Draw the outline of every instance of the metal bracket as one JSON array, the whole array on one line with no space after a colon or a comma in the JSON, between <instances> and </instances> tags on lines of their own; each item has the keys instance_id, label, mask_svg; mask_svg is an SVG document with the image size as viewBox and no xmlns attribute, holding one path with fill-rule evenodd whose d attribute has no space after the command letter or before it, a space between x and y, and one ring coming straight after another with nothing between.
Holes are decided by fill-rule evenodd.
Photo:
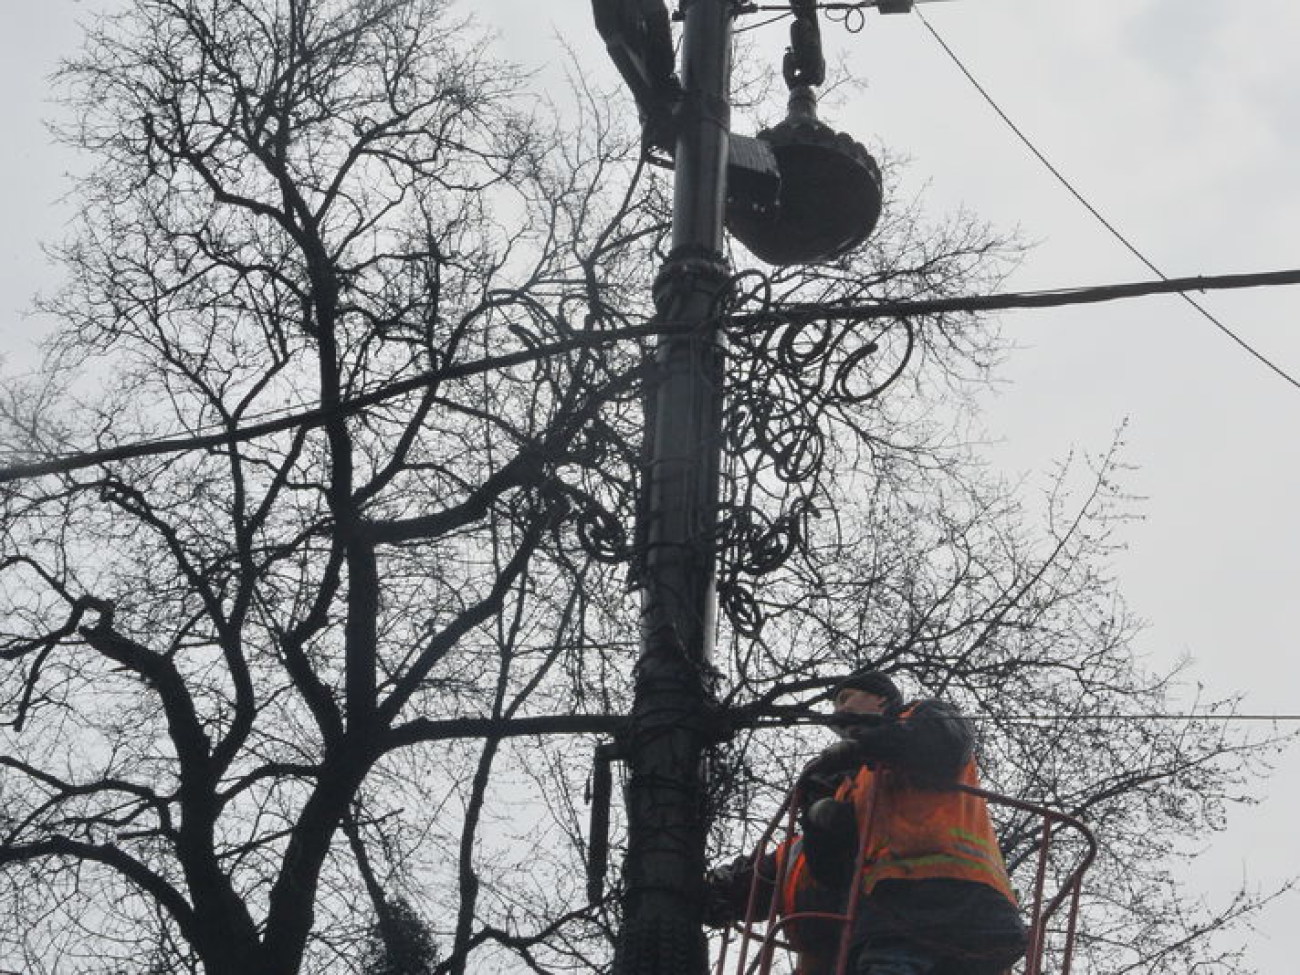
<instances>
[{"instance_id":1,"label":"metal bracket","mask_svg":"<svg viewBox=\"0 0 1300 975\"><path fill-rule=\"evenodd\" d=\"M591 790L589 796L591 808L588 844L587 873L587 891L589 903L597 904L604 899L605 883L608 866L610 810L612 797L612 763L625 757L621 745L616 742L597 744L594 753Z\"/></svg>"},{"instance_id":2,"label":"metal bracket","mask_svg":"<svg viewBox=\"0 0 1300 975\"><path fill-rule=\"evenodd\" d=\"M642 121L644 153L653 161L653 149L672 152L675 142L674 110L682 97L682 87L674 70L675 62L668 10L662 0L592 0L595 23L612 59L634 97Z\"/></svg>"},{"instance_id":3,"label":"metal bracket","mask_svg":"<svg viewBox=\"0 0 1300 975\"><path fill-rule=\"evenodd\" d=\"M818 86L824 82L826 66L822 48L816 0L789 0L794 18L790 28L790 45L786 50L783 62L783 75L789 89L799 86Z\"/></svg>"}]
</instances>

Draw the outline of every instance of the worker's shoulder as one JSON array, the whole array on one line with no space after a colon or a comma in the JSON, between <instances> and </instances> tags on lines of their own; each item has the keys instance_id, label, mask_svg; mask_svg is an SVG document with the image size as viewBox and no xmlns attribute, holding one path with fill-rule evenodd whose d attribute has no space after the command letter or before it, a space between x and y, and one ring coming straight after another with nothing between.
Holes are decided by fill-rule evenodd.
<instances>
[{"instance_id":1,"label":"worker's shoulder","mask_svg":"<svg viewBox=\"0 0 1300 975\"><path fill-rule=\"evenodd\" d=\"M909 703L902 713L901 723L905 731L905 754L913 766L933 768L946 776L953 776L961 764L973 756L975 743L974 729L956 705L946 700L924 699Z\"/></svg>"},{"instance_id":2,"label":"worker's shoulder","mask_svg":"<svg viewBox=\"0 0 1300 975\"><path fill-rule=\"evenodd\" d=\"M907 703L899 710L900 717L904 720L953 720L964 721L965 717L958 706L949 700L937 698L920 698Z\"/></svg>"}]
</instances>

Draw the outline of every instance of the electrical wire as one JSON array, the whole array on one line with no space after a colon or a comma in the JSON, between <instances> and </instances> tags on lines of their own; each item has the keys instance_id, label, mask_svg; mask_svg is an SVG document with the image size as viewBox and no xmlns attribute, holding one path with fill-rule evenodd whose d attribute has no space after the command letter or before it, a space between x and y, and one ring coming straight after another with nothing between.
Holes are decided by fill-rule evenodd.
<instances>
[{"instance_id":1,"label":"electrical wire","mask_svg":"<svg viewBox=\"0 0 1300 975\"><path fill-rule=\"evenodd\" d=\"M1169 280L1167 276L1081 193L1007 114L918 9L916 14L928 32L980 95L1023 144L1067 191L1125 248L1153 273L1163 280ZM1256 349L1191 296L1183 292L1181 297L1203 317L1244 350L1285 381L1300 389L1300 381L1291 375Z\"/></svg>"},{"instance_id":2,"label":"electrical wire","mask_svg":"<svg viewBox=\"0 0 1300 975\"><path fill-rule=\"evenodd\" d=\"M390 743L395 744L420 740L446 740L481 737L486 734L504 738L543 735L605 735L627 730L627 715L603 713L565 713L506 718L466 716L440 719L416 718L390 733ZM1300 714L1257 715L1153 714L1136 713L1108 715L1078 715L1070 714L1002 716L967 714L966 719L977 724L989 722L1002 726L1045 723L1098 721L1109 722L1193 721L1223 723L1244 721L1280 723L1300 722ZM741 707L734 714L718 714L734 729L762 730L800 725L828 725L830 716L793 708L790 713L778 716L748 713Z\"/></svg>"},{"instance_id":3,"label":"electrical wire","mask_svg":"<svg viewBox=\"0 0 1300 975\"><path fill-rule=\"evenodd\" d=\"M1186 713L1144 713L1088 714L1057 713L1049 714L996 716L976 714L963 714L964 718L974 723L989 722L1000 725L1047 724L1062 722L1112 723L1117 722L1206 722L1218 724L1245 723L1300 723L1300 714L1229 714L1225 715ZM800 724L813 725L831 725L837 722L834 716L798 709L792 709L787 713L780 714L764 713L755 714L737 723L744 726L758 728L781 727Z\"/></svg>"},{"instance_id":4,"label":"electrical wire","mask_svg":"<svg viewBox=\"0 0 1300 975\"><path fill-rule=\"evenodd\" d=\"M326 408L316 408L240 428L205 434L166 437L124 444L105 449L62 454L42 461L0 467L0 484L44 475L66 473L91 466L141 457L223 447L300 427L316 427L451 379L464 378L586 348L594 348L625 341L690 333L694 326L672 327L654 324L641 327L595 331L513 352L430 370ZM858 305L806 304L769 308L755 315L728 315L725 326L752 332L775 329L790 323L817 318L842 321L867 321L889 318L908 319L941 314L1053 307L1101 302L1166 293L1300 285L1300 268L1280 271L1182 278L1043 291L1015 292Z\"/></svg>"},{"instance_id":5,"label":"electrical wire","mask_svg":"<svg viewBox=\"0 0 1300 975\"><path fill-rule=\"evenodd\" d=\"M815 5L819 11L841 12L848 11L861 11L879 6L878 0L855 0L855 2L820 2ZM743 14L771 11L789 11L788 3L784 6L777 4L744 3L738 7L738 11ZM941 2L946 2L946 0L914 0L914 3Z\"/></svg>"},{"instance_id":6,"label":"electrical wire","mask_svg":"<svg viewBox=\"0 0 1300 975\"><path fill-rule=\"evenodd\" d=\"M747 24L743 26L734 28L733 34L740 34L754 31L786 19L791 16L791 12L787 9L784 13L778 14L765 20ZM743 12L750 12L751 10L766 9L771 8L746 8Z\"/></svg>"},{"instance_id":7,"label":"electrical wire","mask_svg":"<svg viewBox=\"0 0 1300 975\"><path fill-rule=\"evenodd\" d=\"M333 407L319 407L238 428L205 434L177 435L124 444L95 451L87 451L57 456L41 462L0 467L0 484L42 475L69 472L98 464L142 457L222 447L301 427L319 427L331 421L356 414L367 408L419 391L445 381L512 367L547 357L624 340L632 340L680 331L659 326L648 326L584 334L514 352L430 370L341 402Z\"/></svg>"},{"instance_id":8,"label":"electrical wire","mask_svg":"<svg viewBox=\"0 0 1300 975\"><path fill-rule=\"evenodd\" d=\"M816 317L831 320L869 321L884 318L906 318L951 313L1032 309L1104 302L1121 299L1175 293L1300 284L1300 270L1161 279L1157 281L1124 283L1080 288L1014 292L946 298L924 299L864 305L796 304L774 308L753 316L739 315L729 320L736 325L758 327L775 320L792 321Z\"/></svg>"},{"instance_id":9,"label":"electrical wire","mask_svg":"<svg viewBox=\"0 0 1300 975\"><path fill-rule=\"evenodd\" d=\"M981 720L996 721L1002 724L1036 723L1066 721L1109 722L1139 722L1154 721L1185 722L1198 721L1227 724L1241 722L1293 723L1300 722L1300 714L1244 714L1226 715L1196 714L1135 713L1107 715L1078 715L1066 714L1017 716L993 718L984 716Z\"/></svg>"}]
</instances>

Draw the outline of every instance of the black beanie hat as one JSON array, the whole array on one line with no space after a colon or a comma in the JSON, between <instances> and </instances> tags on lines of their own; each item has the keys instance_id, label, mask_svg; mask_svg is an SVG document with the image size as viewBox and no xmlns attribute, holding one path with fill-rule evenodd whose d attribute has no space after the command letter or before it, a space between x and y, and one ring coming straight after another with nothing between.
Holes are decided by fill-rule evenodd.
<instances>
[{"instance_id":1,"label":"black beanie hat","mask_svg":"<svg viewBox=\"0 0 1300 975\"><path fill-rule=\"evenodd\" d=\"M870 669L864 669L855 672L839 682L832 690L832 699L842 690L848 688L855 689L878 695L885 699L888 705L896 707L903 703L902 693L889 675L881 671Z\"/></svg>"}]
</instances>

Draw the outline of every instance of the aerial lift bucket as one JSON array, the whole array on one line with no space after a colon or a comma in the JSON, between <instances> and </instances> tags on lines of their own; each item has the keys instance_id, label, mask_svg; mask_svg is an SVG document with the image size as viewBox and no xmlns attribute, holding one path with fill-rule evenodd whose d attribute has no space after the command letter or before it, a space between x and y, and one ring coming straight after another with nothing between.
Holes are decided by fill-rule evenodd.
<instances>
[{"instance_id":1,"label":"aerial lift bucket","mask_svg":"<svg viewBox=\"0 0 1300 975\"><path fill-rule=\"evenodd\" d=\"M791 925L814 919L841 925L834 975L845 975L862 884L853 883L843 913L803 912L778 915L780 894L774 893L764 917L758 917L761 886L769 880L775 892L783 889L793 858L783 854L797 834L796 818L803 800L797 787L768 825L757 846L752 861L755 865L744 922L724 932L714 973L723 975L730 970L737 975L770 975L779 949L789 949L788 933ZM991 802L1039 817L1036 865L1028 924L1028 949L1016 970L1021 975L1048 975L1045 967L1049 925L1068 901L1064 930L1051 932L1060 939L1058 975L1070 975L1083 876L1095 857L1097 848L1095 837L1082 822L1061 812L972 786L955 785L960 789ZM1082 842L1075 864L1062 881L1059 889L1049 898L1046 891L1052 842L1071 832ZM855 877L861 876L869 822L860 825ZM775 852L775 876L760 878L758 866L769 852ZM772 843L778 832L783 833L784 842ZM729 970L727 963L734 949L734 959Z\"/></svg>"}]
</instances>

